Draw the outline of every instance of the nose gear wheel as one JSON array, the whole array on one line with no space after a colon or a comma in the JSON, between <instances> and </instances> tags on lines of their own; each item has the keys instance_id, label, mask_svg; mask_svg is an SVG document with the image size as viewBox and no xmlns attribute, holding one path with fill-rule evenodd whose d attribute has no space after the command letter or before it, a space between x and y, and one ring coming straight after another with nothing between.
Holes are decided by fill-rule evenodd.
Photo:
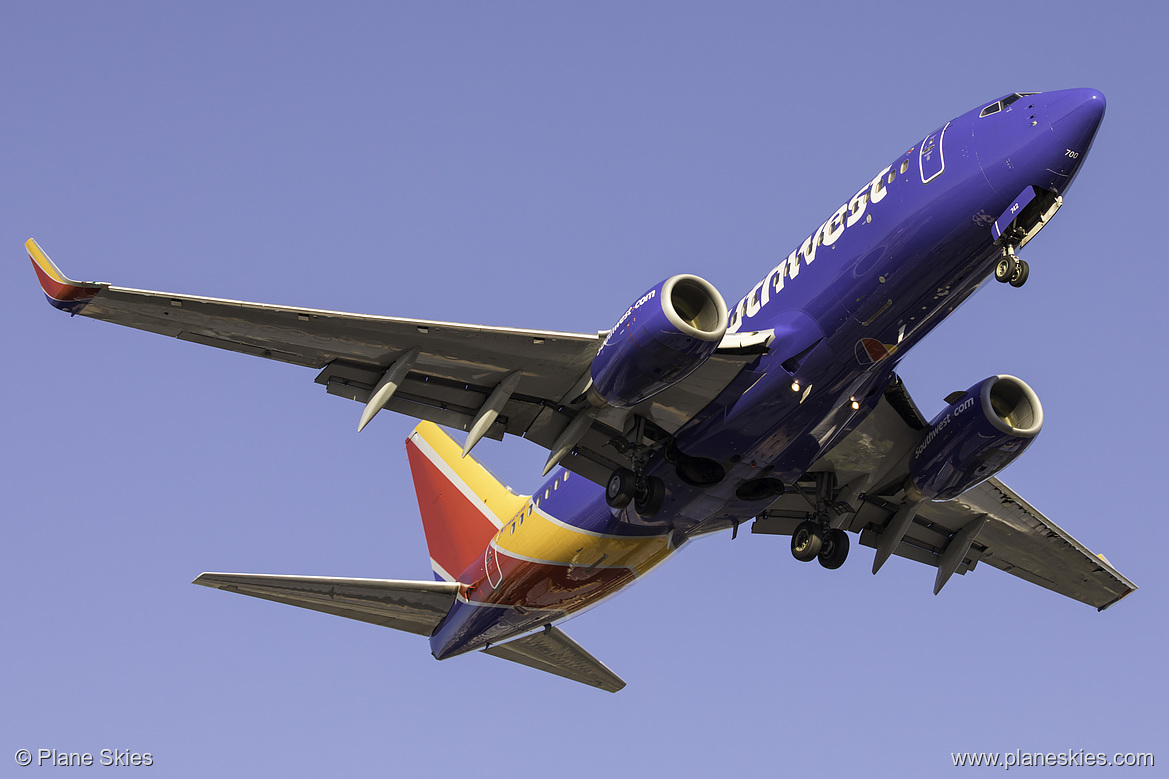
<instances>
[{"instance_id":1,"label":"nose gear wheel","mask_svg":"<svg viewBox=\"0 0 1169 779\"><path fill-rule=\"evenodd\" d=\"M1017 257L1013 246L1007 246L995 267L994 275L996 280L1002 283L1008 283L1014 287L1022 287L1029 276L1029 266L1027 262Z\"/></svg>"}]
</instances>

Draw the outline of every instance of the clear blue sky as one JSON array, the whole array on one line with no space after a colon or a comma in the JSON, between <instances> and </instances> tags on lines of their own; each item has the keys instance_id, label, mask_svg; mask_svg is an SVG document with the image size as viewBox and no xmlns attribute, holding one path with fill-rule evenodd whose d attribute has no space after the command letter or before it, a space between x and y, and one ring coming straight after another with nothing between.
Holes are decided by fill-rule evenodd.
<instances>
[{"instance_id":1,"label":"clear blue sky","mask_svg":"<svg viewBox=\"0 0 1169 779\"><path fill-rule=\"evenodd\" d=\"M11 757L17 748L152 752L154 775L419 775L940 776L951 770L951 751L1150 751L1169 764L1166 723L1165 314L1165 5L1152 3L705 3L55 3L6 3L0 11L3 188L0 194L3 384L0 774L22 775ZM46 306L21 244L34 236L69 275L134 287L361 312L587 332L607 328L643 290L675 272L702 274L734 301L875 172L948 119L1006 92L1082 86L1103 90L1109 110L1090 157L1057 220L1025 252L1033 273L1022 291L991 283L904 361L901 373L926 414L941 410L943 395L998 372L1024 377L1044 400L1045 432L1003 479L1143 588L1104 614L983 566L932 596L934 570L896 558L874 578L865 547L836 573L793 561L784 538L724 535L703 541L619 598L567 625L568 632L630 682L612 696L481 655L434 662L422 638L189 585L202 570L409 578L430 576L403 444L412 421L386 413L358 436L359 405L326 395L311 372L67 316ZM480 444L475 453L519 491L536 487L544 454L523 441Z\"/></svg>"}]
</instances>

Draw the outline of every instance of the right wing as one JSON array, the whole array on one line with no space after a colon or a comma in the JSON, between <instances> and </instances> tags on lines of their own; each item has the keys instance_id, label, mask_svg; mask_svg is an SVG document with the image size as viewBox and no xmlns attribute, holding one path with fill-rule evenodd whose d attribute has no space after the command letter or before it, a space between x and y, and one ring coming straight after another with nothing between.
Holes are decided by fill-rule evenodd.
<instances>
[{"instance_id":1,"label":"right wing","mask_svg":"<svg viewBox=\"0 0 1169 779\"><path fill-rule=\"evenodd\" d=\"M505 433L524 437L553 451L572 421L587 409L582 397L589 380L589 367L606 333L586 334L480 326L288 307L124 288L105 283L77 282L66 277L31 238L25 246L50 304L67 312L201 344L319 370L316 380L330 393L366 404L395 364L404 366L404 375L384 408L456 429L470 431L493 397L501 402L495 416L487 420L483 435L500 440ZM602 485L615 467L630 465L626 457L607 443L623 433L626 418L633 412L647 418L667 434L677 430L728 386L744 366L766 350L771 333L728 334L716 355L683 381L632 409L594 410L595 419L560 464Z\"/></svg>"}]
</instances>

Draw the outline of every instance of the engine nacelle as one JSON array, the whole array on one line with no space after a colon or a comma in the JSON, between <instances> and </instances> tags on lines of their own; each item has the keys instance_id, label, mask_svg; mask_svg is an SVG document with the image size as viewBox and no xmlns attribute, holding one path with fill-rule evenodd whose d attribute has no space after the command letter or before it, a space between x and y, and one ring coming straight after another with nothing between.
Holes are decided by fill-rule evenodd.
<instances>
[{"instance_id":1,"label":"engine nacelle","mask_svg":"<svg viewBox=\"0 0 1169 779\"><path fill-rule=\"evenodd\" d=\"M1000 375L991 377L970 388L935 418L911 457L909 465L910 484L906 488L913 498L943 501L952 499L998 472L1022 453L1039 433L1043 422L1042 407L1034 391L1026 384L1013 376Z\"/></svg>"},{"instance_id":2,"label":"engine nacelle","mask_svg":"<svg viewBox=\"0 0 1169 779\"><path fill-rule=\"evenodd\" d=\"M698 368L714 353L725 334L728 324L728 312L723 298L709 282L694 275L676 275L651 288L629 308L613 328L594 358L590 368L593 390L604 402L617 407L630 407L680 381Z\"/></svg>"}]
</instances>

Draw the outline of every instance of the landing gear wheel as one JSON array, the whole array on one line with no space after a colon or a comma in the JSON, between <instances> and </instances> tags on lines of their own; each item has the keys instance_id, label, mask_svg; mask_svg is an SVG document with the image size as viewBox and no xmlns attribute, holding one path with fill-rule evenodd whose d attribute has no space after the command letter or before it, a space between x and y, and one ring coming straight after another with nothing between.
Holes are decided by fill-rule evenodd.
<instances>
[{"instance_id":1,"label":"landing gear wheel","mask_svg":"<svg viewBox=\"0 0 1169 779\"><path fill-rule=\"evenodd\" d=\"M636 477L629 468L617 468L612 473L606 487L606 501L609 506L616 509L626 508L633 499L635 494Z\"/></svg>"},{"instance_id":2,"label":"landing gear wheel","mask_svg":"<svg viewBox=\"0 0 1169 779\"><path fill-rule=\"evenodd\" d=\"M1019 272L1019 265L1021 261L1016 258L1013 254L1004 254L1000 259L995 268L995 279L1001 283L1007 283L1012 281Z\"/></svg>"},{"instance_id":3,"label":"landing gear wheel","mask_svg":"<svg viewBox=\"0 0 1169 779\"><path fill-rule=\"evenodd\" d=\"M644 483L638 487L634 503L635 509L640 517L645 518L653 517L661 509L665 495L664 482L658 477L646 477L640 481Z\"/></svg>"},{"instance_id":4,"label":"landing gear wheel","mask_svg":"<svg viewBox=\"0 0 1169 779\"><path fill-rule=\"evenodd\" d=\"M792 536L791 545L791 551L796 560L803 562L808 562L817 558L824 543L823 531L818 523L807 520L798 525Z\"/></svg>"},{"instance_id":5,"label":"landing gear wheel","mask_svg":"<svg viewBox=\"0 0 1169 779\"><path fill-rule=\"evenodd\" d=\"M842 566L846 559L849 551L849 540L847 532L838 528L829 530L825 536L824 543L817 556L820 564L826 569L835 570Z\"/></svg>"},{"instance_id":6,"label":"landing gear wheel","mask_svg":"<svg viewBox=\"0 0 1169 779\"><path fill-rule=\"evenodd\" d=\"M1014 275L1010 278L1009 283L1012 287L1018 288L1023 286L1027 281L1029 274L1029 266L1027 262L1023 260L1017 260L1017 269Z\"/></svg>"}]
</instances>

